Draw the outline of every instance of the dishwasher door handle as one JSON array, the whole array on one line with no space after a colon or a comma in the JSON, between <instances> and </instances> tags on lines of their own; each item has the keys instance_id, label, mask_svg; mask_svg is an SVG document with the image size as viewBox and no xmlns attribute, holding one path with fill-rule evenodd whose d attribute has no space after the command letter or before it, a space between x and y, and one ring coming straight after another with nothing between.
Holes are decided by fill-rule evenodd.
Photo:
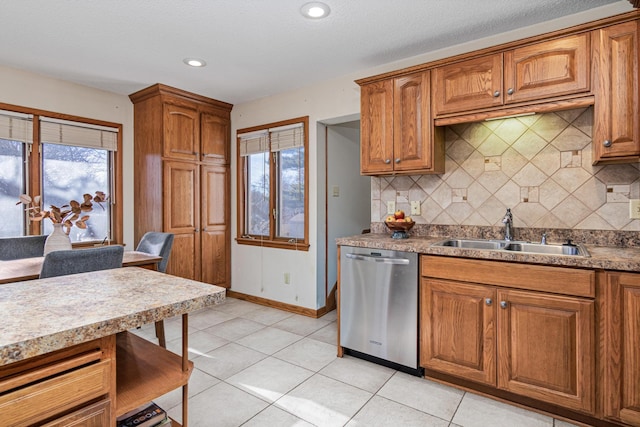
<instances>
[{"instance_id":1,"label":"dishwasher door handle","mask_svg":"<svg viewBox=\"0 0 640 427\"><path fill-rule=\"evenodd\" d=\"M363 255L359 254L347 253L346 256L347 258L356 260L365 261L375 262L389 264L403 265L407 265L411 262L405 258L393 258L377 256L369 255Z\"/></svg>"}]
</instances>

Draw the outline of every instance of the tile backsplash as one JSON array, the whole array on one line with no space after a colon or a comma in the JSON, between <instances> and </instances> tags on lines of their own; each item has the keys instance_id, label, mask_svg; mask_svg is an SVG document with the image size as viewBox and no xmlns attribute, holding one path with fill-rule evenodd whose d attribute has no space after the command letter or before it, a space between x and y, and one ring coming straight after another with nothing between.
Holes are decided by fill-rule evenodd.
<instances>
[{"instance_id":1,"label":"tile backsplash","mask_svg":"<svg viewBox=\"0 0 640 427\"><path fill-rule=\"evenodd\" d=\"M639 163L601 166L592 166L592 140L593 108L586 108L489 121L460 124L447 127L445 133L446 173L442 175L372 177L372 222L384 221L388 201L395 201L397 208L410 213L410 201L420 201L421 215L411 215L418 224L486 226L499 226L507 207L512 209L515 227L591 230L640 230L640 220L629 219L629 199L640 199L640 167Z\"/></svg>"}]
</instances>

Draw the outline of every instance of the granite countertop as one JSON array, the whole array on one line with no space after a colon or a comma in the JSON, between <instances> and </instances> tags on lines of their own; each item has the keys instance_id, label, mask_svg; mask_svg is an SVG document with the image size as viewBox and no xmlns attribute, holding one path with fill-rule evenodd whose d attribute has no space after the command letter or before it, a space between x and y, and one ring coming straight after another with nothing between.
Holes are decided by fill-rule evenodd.
<instances>
[{"instance_id":1,"label":"granite countertop","mask_svg":"<svg viewBox=\"0 0 640 427\"><path fill-rule=\"evenodd\" d=\"M382 234L372 233L340 238L336 239L337 245L363 247L413 252L425 254L463 257L479 259L496 260L540 264L599 269L640 272L640 247L626 248L584 244L592 257L586 257L562 255L550 255L521 253L498 250L465 249L453 247L442 247L432 246L432 244L446 239L445 237L413 236L407 239L392 239L388 233ZM461 236L451 236L456 239Z\"/></svg>"},{"instance_id":2,"label":"granite countertop","mask_svg":"<svg viewBox=\"0 0 640 427\"><path fill-rule=\"evenodd\" d=\"M4 316L0 326L0 366L127 330L145 324L186 313L223 302L225 298L225 288L194 281L137 267L107 270L0 285L0 312Z\"/></svg>"}]
</instances>

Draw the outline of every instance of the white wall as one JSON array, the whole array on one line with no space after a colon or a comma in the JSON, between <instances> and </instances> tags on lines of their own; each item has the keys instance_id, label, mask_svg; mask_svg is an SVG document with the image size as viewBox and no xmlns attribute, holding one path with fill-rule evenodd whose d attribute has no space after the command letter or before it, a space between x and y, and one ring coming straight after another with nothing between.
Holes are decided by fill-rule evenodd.
<instances>
[{"instance_id":1,"label":"white wall","mask_svg":"<svg viewBox=\"0 0 640 427\"><path fill-rule=\"evenodd\" d=\"M360 161L360 122L356 121L337 125L328 126L328 155L327 182L328 186L327 197L327 239L328 243L327 266L327 276L328 288L330 291L337 279L337 247L335 243L335 238L359 234L370 227L371 219L371 177L359 175ZM333 190L334 186L338 187L339 195L334 197Z\"/></svg>"},{"instance_id":2,"label":"white wall","mask_svg":"<svg viewBox=\"0 0 640 427\"><path fill-rule=\"evenodd\" d=\"M235 106L232 112L232 137L238 129L308 115L311 132L309 136L309 151L310 161L309 174L310 200L309 211L310 252L299 252L269 248L258 248L232 243L232 289L239 292L313 309L321 308L324 294L323 265L320 261L324 251L322 231L324 206L319 206L319 201L324 200L318 192L319 185L323 192L323 174L319 172L319 167L324 167L323 153L324 145L323 137L318 141L317 122L326 122L338 117L357 115L360 109L359 89L354 80L471 51L560 29L629 11L632 7L625 1L510 32L395 62L289 92ZM236 177L237 169L234 155L232 165L232 232L234 237L237 231ZM283 285L284 272L291 272L291 285Z\"/></svg>"},{"instance_id":3,"label":"white wall","mask_svg":"<svg viewBox=\"0 0 640 427\"><path fill-rule=\"evenodd\" d=\"M0 66L0 102L9 104L61 113L123 124L123 174L124 242L129 250L134 248L133 233L133 106L128 97L67 82L42 76L37 74Z\"/></svg>"}]
</instances>

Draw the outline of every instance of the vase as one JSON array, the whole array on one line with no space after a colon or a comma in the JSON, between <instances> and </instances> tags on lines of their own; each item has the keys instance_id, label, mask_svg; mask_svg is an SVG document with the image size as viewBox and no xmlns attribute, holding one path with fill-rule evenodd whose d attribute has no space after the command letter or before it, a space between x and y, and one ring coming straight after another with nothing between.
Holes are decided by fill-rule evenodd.
<instances>
[{"instance_id":1,"label":"vase","mask_svg":"<svg viewBox=\"0 0 640 427\"><path fill-rule=\"evenodd\" d=\"M65 233L60 223L53 223L53 231L47 238L45 242L44 249L44 253L45 257L48 253L55 251L62 250L71 250L72 247L69 236Z\"/></svg>"}]
</instances>

